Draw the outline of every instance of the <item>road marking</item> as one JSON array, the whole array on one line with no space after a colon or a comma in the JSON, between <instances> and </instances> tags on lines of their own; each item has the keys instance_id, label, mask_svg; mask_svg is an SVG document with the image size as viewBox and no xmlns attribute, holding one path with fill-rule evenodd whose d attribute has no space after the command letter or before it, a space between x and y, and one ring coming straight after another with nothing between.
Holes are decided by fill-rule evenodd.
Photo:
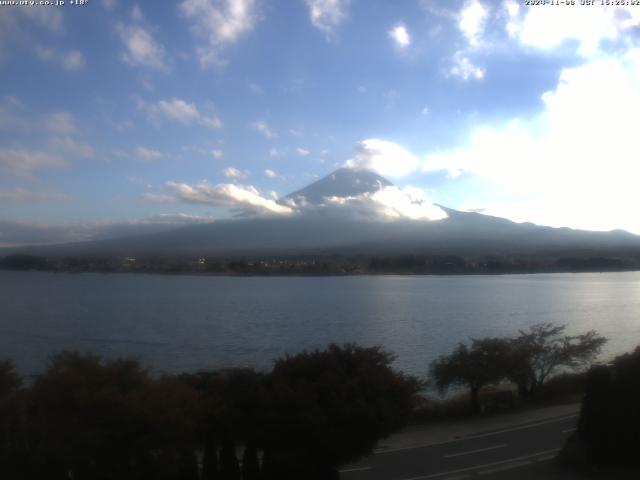
<instances>
[{"instance_id":1,"label":"road marking","mask_svg":"<svg viewBox=\"0 0 640 480\"><path fill-rule=\"evenodd\" d=\"M554 454L550 454L548 455L537 457L533 460L531 461L539 462L543 462L551 460L555 458L557 456Z\"/></svg>"},{"instance_id":2,"label":"road marking","mask_svg":"<svg viewBox=\"0 0 640 480\"><path fill-rule=\"evenodd\" d=\"M570 415L538 422L533 424L528 424L520 426L512 427L492 432L481 434L475 435L471 435L460 440L480 438L488 436L520 430L530 428L536 427L541 425L558 422L578 417L579 413Z\"/></svg>"},{"instance_id":3,"label":"road marking","mask_svg":"<svg viewBox=\"0 0 640 480\"><path fill-rule=\"evenodd\" d=\"M462 456L477 453L496 449L503 448L507 446L507 444L499 444L501 445L497 445L478 449L462 452L445 455L444 454L444 458L450 458Z\"/></svg>"},{"instance_id":4,"label":"road marking","mask_svg":"<svg viewBox=\"0 0 640 480\"><path fill-rule=\"evenodd\" d=\"M367 466L365 467L356 467L352 468L344 469L339 470L339 473L345 473L370 470L373 468L371 466Z\"/></svg>"},{"instance_id":5,"label":"road marking","mask_svg":"<svg viewBox=\"0 0 640 480\"><path fill-rule=\"evenodd\" d=\"M478 472L478 475L486 475L491 474L516 468L532 464L530 460L525 460L523 461L517 462L502 466L500 466L484 470Z\"/></svg>"},{"instance_id":6,"label":"road marking","mask_svg":"<svg viewBox=\"0 0 640 480\"><path fill-rule=\"evenodd\" d=\"M562 430L562 433L567 433L575 431L576 429L574 426L573 428L569 428L569 429Z\"/></svg>"},{"instance_id":7,"label":"road marking","mask_svg":"<svg viewBox=\"0 0 640 480\"><path fill-rule=\"evenodd\" d=\"M460 438L441 442L436 442L421 444L405 447L386 449L376 449L373 453L377 455L402 451L429 447L437 445L441 445L485 437L529 428L533 428L541 425L558 422L574 418L579 416L579 414L572 414L567 416L557 417L552 419L546 420L531 424L527 424L491 432L478 434L474 434Z\"/></svg>"},{"instance_id":8,"label":"road marking","mask_svg":"<svg viewBox=\"0 0 640 480\"><path fill-rule=\"evenodd\" d=\"M467 472L501 465L512 464L517 465L525 460L532 460L539 456L558 452L560 449L552 449L523 456L511 458L506 460L488 463L454 470L421 476L402 479L403 480L424 480Z\"/></svg>"}]
</instances>

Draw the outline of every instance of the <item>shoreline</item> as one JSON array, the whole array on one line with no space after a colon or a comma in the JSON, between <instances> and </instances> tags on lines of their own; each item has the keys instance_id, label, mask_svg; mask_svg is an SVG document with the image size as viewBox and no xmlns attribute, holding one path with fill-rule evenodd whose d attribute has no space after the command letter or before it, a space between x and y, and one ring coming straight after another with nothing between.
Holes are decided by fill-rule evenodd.
<instances>
[{"instance_id":1,"label":"shoreline","mask_svg":"<svg viewBox=\"0 0 640 480\"><path fill-rule=\"evenodd\" d=\"M612 270L566 270L556 269L523 271L517 270L496 272L480 271L458 272L404 272L400 271L374 272L365 271L336 273L330 272L321 273L295 272L233 272L161 271L131 270L123 270L107 271L103 270L39 269L22 269L0 268L0 272L50 273L57 274L83 274L88 273L108 275L130 274L143 275L176 276L211 277L244 278L267 278L282 277L286 278L313 277L329 278L340 277L355 277L366 276L375 277L398 276L452 277L477 276L496 276L562 274L580 274L627 273L640 272L640 268L636 268Z\"/></svg>"}]
</instances>

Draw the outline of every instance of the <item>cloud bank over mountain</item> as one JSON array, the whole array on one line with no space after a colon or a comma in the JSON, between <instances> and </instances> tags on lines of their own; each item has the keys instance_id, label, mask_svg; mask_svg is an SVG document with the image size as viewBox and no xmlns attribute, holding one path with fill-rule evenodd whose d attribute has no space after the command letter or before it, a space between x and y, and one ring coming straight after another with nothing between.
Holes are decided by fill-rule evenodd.
<instances>
[{"instance_id":1,"label":"cloud bank over mountain","mask_svg":"<svg viewBox=\"0 0 640 480\"><path fill-rule=\"evenodd\" d=\"M265 197L254 187L235 184L221 184L213 185L205 182L192 185L168 181L162 193L146 193L146 200L150 203L165 204L203 205L228 208L232 214L243 219L252 218L295 218L307 220L332 220L363 222L390 222L399 220L434 221L447 218L446 212L431 202L422 190L414 187L397 187L384 178L368 170L342 168L305 188L279 200ZM119 222L110 221L98 222L16 222L6 221L0 224L0 245L60 243L96 240L113 237L165 231L182 226L213 221L212 217L183 214L179 213L158 215L138 220Z\"/></svg>"},{"instance_id":2,"label":"cloud bank over mountain","mask_svg":"<svg viewBox=\"0 0 640 480\"><path fill-rule=\"evenodd\" d=\"M424 172L444 171L453 179L478 179L488 183L494 195L490 202L468 204L467 208L482 208L485 213L512 219L559 227L570 225L576 228L596 230L613 230L625 224L630 231L640 232L640 224L636 212L640 199L640 191L636 187L636 180L640 174L636 145L638 118L640 110L640 49L632 49L606 58L598 55L579 66L563 69L556 87L540 96L544 109L540 114L528 118L516 117L500 125L481 125L473 129L465 145L429 154L424 158Z\"/></svg>"},{"instance_id":3,"label":"cloud bank over mountain","mask_svg":"<svg viewBox=\"0 0 640 480\"><path fill-rule=\"evenodd\" d=\"M395 177L402 177L414 171L419 167L420 163L419 159L414 155L399 145L388 141L373 138L361 141L356 146L356 155L351 159L346 162L345 167L355 169L362 169L371 170L383 176Z\"/></svg>"}]
</instances>

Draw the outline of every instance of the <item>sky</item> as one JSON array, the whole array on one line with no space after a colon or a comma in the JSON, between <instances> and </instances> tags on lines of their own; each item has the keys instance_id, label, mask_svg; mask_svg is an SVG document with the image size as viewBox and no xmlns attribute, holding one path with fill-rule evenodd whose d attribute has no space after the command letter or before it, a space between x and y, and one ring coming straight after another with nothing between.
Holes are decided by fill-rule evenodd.
<instances>
[{"instance_id":1,"label":"sky","mask_svg":"<svg viewBox=\"0 0 640 480\"><path fill-rule=\"evenodd\" d=\"M545 225L600 230L623 229L640 234L638 144L640 121L640 6L566 5L524 6L524 2L481 0L182 0L174 2L107 0L91 0L50 6L0 5L0 246L96 238L138 226L187 224L229 217L240 209L271 215L298 215L295 205L282 205L275 200L341 167L373 169L398 186L367 199L375 215L431 220L442 218L435 204ZM333 199L332 206L360 204L363 199Z\"/></svg>"}]
</instances>

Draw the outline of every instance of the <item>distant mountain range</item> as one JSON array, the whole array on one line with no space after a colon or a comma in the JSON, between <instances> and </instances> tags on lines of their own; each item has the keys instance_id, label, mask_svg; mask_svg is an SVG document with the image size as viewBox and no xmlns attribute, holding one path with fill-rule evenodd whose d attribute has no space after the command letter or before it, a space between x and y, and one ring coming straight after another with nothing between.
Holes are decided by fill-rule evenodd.
<instances>
[{"instance_id":1,"label":"distant mountain range","mask_svg":"<svg viewBox=\"0 0 640 480\"><path fill-rule=\"evenodd\" d=\"M380 219L324 214L321 208L312 215L299 214L281 217L244 217L182 227L165 232L59 245L32 247L20 251L43 255L176 256L239 256L256 257L272 255L285 256L316 255L454 255L470 258L516 255L539 258L582 257L640 257L640 237L623 231L597 232L539 226L529 223L517 223L501 218L440 207L448 216L440 220ZM394 185L388 180L370 171L343 168L279 200L282 204L322 206L327 198L362 198Z\"/></svg>"}]
</instances>

